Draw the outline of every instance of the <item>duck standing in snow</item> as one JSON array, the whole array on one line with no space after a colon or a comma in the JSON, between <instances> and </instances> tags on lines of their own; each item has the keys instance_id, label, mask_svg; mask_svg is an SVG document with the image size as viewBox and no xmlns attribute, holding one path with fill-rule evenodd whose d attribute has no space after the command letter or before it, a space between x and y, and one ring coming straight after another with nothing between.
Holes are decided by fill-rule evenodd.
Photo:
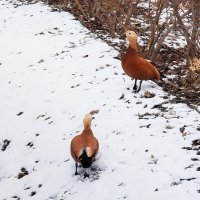
<instances>
[{"instance_id":1,"label":"duck standing in snow","mask_svg":"<svg viewBox=\"0 0 200 200\"><path fill-rule=\"evenodd\" d=\"M145 80L150 80L155 79L159 81L160 79L160 74L156 68L149 62L145 59L139 56L138 57L137 51L138 53L137 34L133 31L129 31L126 31L126 37L129 43L129 46L126 52L123 56L121 61L122 67L125 73L132 78L135 79L134 87L133 88L133 92L138 93L141 89L142 81ZM140 80L139 89L137 86L137 80Z\"/></svg>"},{"instance_id":2,"label":"duck standing in snow","mask_svg":"<svg viewBox=\"0 0 200 200\"><path fill-rule=\"evenodd\" d=\"M95 159L96 154L97 155L99 148L99 143L95 136L94 135L91 129L92 116L94 113L98 113L98 111L91 111L90 113L86 114L83 120L84 129L81 134L74 137L71 142L71 154L75 162L75 175L78 175L77 168L79 163L81 164L83 168L89 168L92 164Z\"/></svg>"}]
</instances>

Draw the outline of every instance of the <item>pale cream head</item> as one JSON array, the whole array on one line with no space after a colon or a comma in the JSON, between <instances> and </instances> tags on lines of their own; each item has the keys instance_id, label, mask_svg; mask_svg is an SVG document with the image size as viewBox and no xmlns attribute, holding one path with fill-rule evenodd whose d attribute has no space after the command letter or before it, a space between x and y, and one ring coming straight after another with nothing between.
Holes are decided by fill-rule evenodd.
<instances>
[{"instance_id":1,"label":"pale cream head","mask_svg":"<svg viewBox=\"0 0 200 200\"><path fill-rule=\"evenodd\" d=\"M138 52L139 51L137 41L137 34L133 31L128 30L128 31L125 32L127 40L128 40L130 46Z\"/></svg>"},{"instance_id":2,"label":"pale cream head","mask_svg":"<svg viewBox=\"0 0 200 200\"><path fill-rule=\"evenodd\" d=\"M129 42L129 43L133 41L133 40L136 41L137 41L137 34L133 31L128 30L128 31L125 32L127 39Z\"/></svg>"}]
</instances>

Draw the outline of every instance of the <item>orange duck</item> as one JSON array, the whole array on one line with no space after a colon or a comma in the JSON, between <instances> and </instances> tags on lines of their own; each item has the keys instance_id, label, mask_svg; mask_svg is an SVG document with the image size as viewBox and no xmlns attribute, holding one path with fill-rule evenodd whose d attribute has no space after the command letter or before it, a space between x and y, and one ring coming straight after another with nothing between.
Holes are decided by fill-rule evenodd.
<instances>
[{"instance_id":1,"label":"orange duck","mask_svg":"<svg viewBox=\"0 0 200 200\"><path fill-rule=\"evenodd\" d=\"M79 163L81 164L83 168L89 168L92 164L93 160L94 161L99 149L99 145L98 141L93 134L92 129L91 131L92 114L97 113L96 111L93 111L85 115L84 120L83 118L84 129L81 134L74 137L71 142L71 154L73 158L75 161L75 175L78 175L77 168Z\"/></svg>"},{"instance_id":2,"label":"orange duck","mask_svg":"<svg viewBox=\"0 0 200 200\"><path fill-rule=\"evenodd\" d=\"M125 73L132 78L135 79L134 87L133 88L133 92L138 93L141 89L142 81L145 80L151 80L153 79L160 80L160 75L157 69L149 62L143 58L139 56L138 57L137 51L138 53L137 34L133 31L126 31L126 36L129 43L129 46L125 54L123 55L122 60L122 67ZM137 86L137 82L138 78L140 80L139 89Z\"/></svg>"}]
</instances>

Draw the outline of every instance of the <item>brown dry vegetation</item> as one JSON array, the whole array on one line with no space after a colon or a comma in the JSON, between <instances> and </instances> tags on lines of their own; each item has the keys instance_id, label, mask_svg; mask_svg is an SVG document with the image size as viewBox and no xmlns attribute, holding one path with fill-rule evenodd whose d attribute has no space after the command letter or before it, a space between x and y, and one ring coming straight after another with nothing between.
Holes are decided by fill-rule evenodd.
<instances>
[{"instance_id":1,"label":"brown dry vegetation","mask_svg":"<svg viewBox=\"0 0 200 200\"><path fill-rule=\"evenodd\" d=\"M185 102L189 104L193 104L200 105L200 48L200 32L199 28L200 24L200 0L46 0L46 2L53 6L53 10L65 10L71 13L85 26L116 49L119 53L119 60L125 48L125 42L124 31L127 29L132 29L140 36L142 44L140 47L140 53L146 58L150 59L158 68L161 73L169 77L168 75L174 75L173 78L166 78L165 81L160 83L163 88L170 93L175 95L178 102ZM120 42L113 42L113 38L118 38ZM180 40L187 45L180 45ZM177 48L173 48L175 44Z\"/></svg>"}]
</instances>

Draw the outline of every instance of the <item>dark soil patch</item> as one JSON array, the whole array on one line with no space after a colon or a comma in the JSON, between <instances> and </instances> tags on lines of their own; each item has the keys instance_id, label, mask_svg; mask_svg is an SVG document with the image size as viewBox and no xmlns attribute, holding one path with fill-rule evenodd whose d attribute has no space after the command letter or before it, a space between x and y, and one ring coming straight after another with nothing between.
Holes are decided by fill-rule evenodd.
<instances>
[{"instance_id":1,"label":"dark soil patch","mask_svg":"<svg viewBox=\"0 0 200 200\"><path fill-rule=\"evenodd\" d=\"M27 169L23 167L22 166L21 171L18 175L17 178L20 179L29 174L27 170L25 170Z\"/></svg>"},{"instance_id":2,"label":"dark soil patch","mask_svg":"<svg viewBox=\"0 0 200 200\"><path fill-rule=\"evenodd\" d=\"M6 150L10 143L10 140L5 139L4 141L3 139L3 144L1 150L4 151Z\"/></svg>"}]
</instances>

